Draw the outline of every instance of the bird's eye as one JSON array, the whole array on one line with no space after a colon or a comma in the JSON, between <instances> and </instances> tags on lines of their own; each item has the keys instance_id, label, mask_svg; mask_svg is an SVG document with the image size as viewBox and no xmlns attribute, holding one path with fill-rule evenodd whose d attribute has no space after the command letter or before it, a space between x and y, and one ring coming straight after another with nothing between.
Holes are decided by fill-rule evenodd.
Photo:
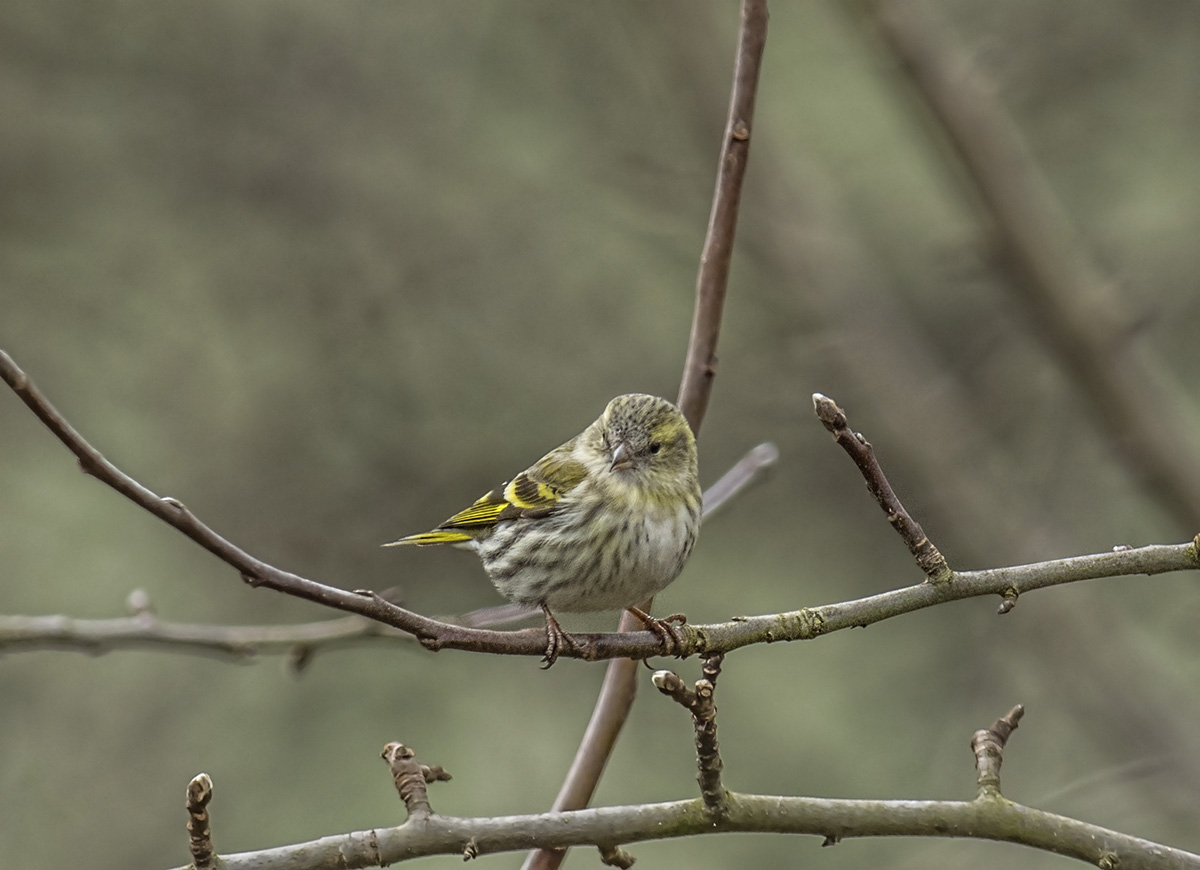
<instances>
[{"instance_id":1,"label":"bird's eye","mask_svg":"<svg viewBox=\"0 0 1200 870\"><path fill-rule=\"evenodd\" d=\"M649 450L651 454L656 454L660 452L662 446L660 442L654 441L649 446Z\"/></svg>"}]
</instances>

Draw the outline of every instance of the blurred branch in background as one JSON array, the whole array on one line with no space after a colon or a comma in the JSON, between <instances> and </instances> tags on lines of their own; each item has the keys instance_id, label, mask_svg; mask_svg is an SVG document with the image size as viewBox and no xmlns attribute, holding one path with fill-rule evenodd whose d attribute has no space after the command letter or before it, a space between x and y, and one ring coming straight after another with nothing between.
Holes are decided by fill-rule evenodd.
<instances>
[{"instance_id":1,"label":"blurred branch in background","mask_svg":"<svg viewBox=\"0 0 1200 870\"><path fill-rule=\"evenodd\" d=\"M1028 152L1020 134L982 76L926 4L917 0L861 0L854 5L875 28L912 86L912 91L950 144L986 210L1013 277L1007 284L1025 305L1035 327L1081 389L1112 442L1137 477L1188 531L1200 530L1200 445L1193 430L1200 416L1184 392L1152 351L1136 340L1139 320L1112 280L1099 268Z\"/></svg>"},{"instance_id":2,"label":"blurred branch in background","mask_svg":"<svg viewBox=\"0 0 1200 870\"><path fill-rule=\"evenodd\" d=\"M128 617L107 619L80 619L62 615L26 616L0 614L0 654L48 649L81 651L96 656L117 650L158 648L164 651L204 654L243 660L266 654L290 654L298 666L305 665L317 649L326 650L374 641L397 642L411 648L417 641L412 635L359 616L289 625L211 625L176 623L161 620L151 612L145 611Z\"/></svg>"},{"instance_id":3,"label":"blurred branch in background","mask_svg":"<svg viewBox=\"0 0 1200 870\"><path fill-rule=\"evenodd\" d=\"M1006 613L1021 592L1075 581L1135 573L1148 575L1200 567L1200 535L1190 544L1118 549L1112 553L1077 557L1030 565L955 573L953 583L925 583L845 603L756 617L743 617L722 625L679 626L682 641L676 645L681 658L698 653L727 652L750 644L813 638L837 629L862 626L947 601L982 595L1001 595ZM540 629L497 631L470 628L429 618L400 607L373 590L348 591L292 574L255 558L202 523L174 498L160 497L115 466L86 441L48 401L8 355L0 349L0 376L78 459L87 472L175 528L237 570L246 582L361 616L410 633L428 650L455 649L514 655L543 655L545 633ZM650 631L635 632L624 629L616 633L576 634L580 647L565 654L592 660L609 658L635 665L660 653L660 639ZM735 468L735 477L747 474L746 468ZM604 743L611 749L616 731ZM581 750L592 757L594 750L582 745ZM18 638L25 626L17 625Z\"/></svg>"}]
</instances>

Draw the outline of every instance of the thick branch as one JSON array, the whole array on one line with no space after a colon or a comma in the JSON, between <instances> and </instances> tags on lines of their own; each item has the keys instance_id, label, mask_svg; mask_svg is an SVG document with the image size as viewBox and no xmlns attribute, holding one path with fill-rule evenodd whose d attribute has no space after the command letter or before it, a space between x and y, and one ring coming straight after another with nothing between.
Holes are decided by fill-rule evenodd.
<instances>
[{"instance_id":1,"label":"thick branch","mask_svg":"<svg viewBox=\"0 0 1200 870\"><path fill-rule=\"evenodd\" d=\"M553 813L485 818L463 818L434 815L397 827L330 836L306 843L222 856L222 870L313 870L328 867L350 868L372 867L435 854L478 855L527 849L532 843L552 851L586 844L610 849L613 844L727 832L766 832L815 835L831 842L857 837L904 836L968 838L1016 843L1100 865L1128 867L1200 870L1200 856L1065 817L1001 800L931 801L842 800L729 793L729 813L718 820L705 811L701 799Z\"/></svg>"},{"instance_id":2,"label":"thick branch","mask_svg":"<svg viewBox=\"0 0 1200 870\"><path fill-rule=\"evenodd\" d=\"M724 792L718 807L710 799L492 818L457 818L432 814L425 795L425 783L450 778L441 768L424 766L400 743L388 743L383 753L411 816L399 827L326 837L312 842L222 857L222 870L308 870L380 866L434 854L457 854L468 860L485 854L539 847L539 854L562 854L568 846L595 844L605 863L628 868L634 858L620 846L637 841L724 832L769 832L819 835L829 845L850 837L893 836L956 837L1007 841L1082 860L1103 867L1176 868L1200 869L1200 856L999 799L998 774L1000 753L1024 711L1019 705L987 729L976 732L972 741L980 790L973 801L833 800L817 798L747 795ZM720 659L710 658L694 693L669 671L655 674L655 683L697 717L697 746L701 743L699 719L713 719L711 694L720 669ZM205 805L212 786L202 774ZM197 781L189 789L189 809Z\"/></svg>"}]
</instances>

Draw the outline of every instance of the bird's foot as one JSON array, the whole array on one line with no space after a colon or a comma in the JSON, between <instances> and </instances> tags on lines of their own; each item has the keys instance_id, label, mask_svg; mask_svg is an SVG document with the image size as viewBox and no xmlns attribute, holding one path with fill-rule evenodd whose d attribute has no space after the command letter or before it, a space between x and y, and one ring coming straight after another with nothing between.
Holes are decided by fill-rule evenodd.
<instances>
[{"instance_id":1,"label":"bird's foot","mask_svg":"<svg viewBox=\"0 0 1200 870\"><path fill-rule=\"evenodd\" d=\"M578 641L562 629L560 625L547 606L543 604L540 609L544 612L547 641L547 645L542 661L542 669L547 669L555 663L560 653L564 649L578 650L579 646Z\"/></svg>"},{"instance_id":2,"label":"bird's foot","mask_svg":"<svg viewBox=\"0 0 1200 870\"><path fill-rule=\"evenodd\" d=\"M686 616L682 614L673 614L662 619L655 618L638 607L631 606L626 609L641 621L648 630L659 638L663 656L677 654L683 650L683 641L680 634L672 623L676 623L680 625L686 624Z\"/></svg>"}]
</instances>

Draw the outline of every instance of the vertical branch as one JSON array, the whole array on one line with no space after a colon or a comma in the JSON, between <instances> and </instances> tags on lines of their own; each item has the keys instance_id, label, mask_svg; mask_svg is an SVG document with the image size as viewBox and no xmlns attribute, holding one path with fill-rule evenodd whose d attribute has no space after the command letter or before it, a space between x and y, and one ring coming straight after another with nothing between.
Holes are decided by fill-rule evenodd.
<instances>
[{"instance_id":1,"label":"vertical branch","mask_svg":"<svg viewBox=\"0 0 1200 870\"><path fill-rule=\"evenodd\" d=\"M742 187L749 154L750 136L768 20L766 0L743 0L739 41L729 108L710 218L698 271L694 315L677 404L697 434L707 408L716 366L716 350L726 293Z\"/></svg>"},{"instance_id":2,"label":"vertical branch","mask_svg":"<svg viewBox=\"0 0 1200 870\"><path fill-rule=\"evenodd\" d=\"M213 842L211 826L207 808L213 793L213 783L208 774L200 773L190 781L187 790L186 806L188 815L189 850L192 857L192 867L196 870L211 870L216 862L216 854Z\"/></svg>"},{"instance_id":3,"label":"vertical branch","mask_svg":"<svg viewBox=\"0 0 1200 870\"><path fill-rule=\"evenodd\" d=\"M732 90L709 224L700 260L693 320L677 403L697 435L706 411L715 374L716 350L727 287L742 187L748 156L752 123L768 21L767 0L743 0ZM553 806L555 811L582 809L589 803L636 695L637 661L616 658L609 663L597 703L575 757ZM522 870L552 870L561 864L566 850L538 850L531 852ZM635 630L642 627L628 612L622 612L619 631ZM649 601L642 609L650 613Z\"/></svg>"}]
</instances>

